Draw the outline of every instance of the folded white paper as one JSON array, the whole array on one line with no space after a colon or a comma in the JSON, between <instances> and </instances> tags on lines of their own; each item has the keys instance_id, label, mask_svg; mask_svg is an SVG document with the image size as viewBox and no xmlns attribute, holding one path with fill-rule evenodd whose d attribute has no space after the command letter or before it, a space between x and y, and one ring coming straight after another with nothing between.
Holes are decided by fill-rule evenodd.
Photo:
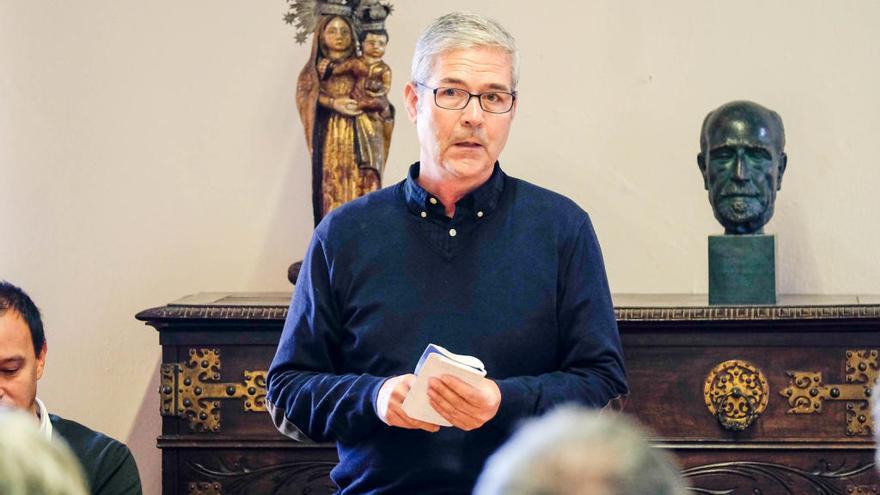
<instances>
[{"instance_id":1,"label":"folded white paper","mask_svg":"<svg viewBox=\"0 0 880 495\"><path fill-rule=\"evenodd\" d=\"M475 357L455 354L438 345L429 344L423 353L416 367L415 373L417 377L402 405L404 412L412 418L442 426L452 426L431 406L427 392L429 378L434 377L438 378L444 374L454 376L469 384L476 385L486 374L483 363Z\"/></svg>"}]
</instances>

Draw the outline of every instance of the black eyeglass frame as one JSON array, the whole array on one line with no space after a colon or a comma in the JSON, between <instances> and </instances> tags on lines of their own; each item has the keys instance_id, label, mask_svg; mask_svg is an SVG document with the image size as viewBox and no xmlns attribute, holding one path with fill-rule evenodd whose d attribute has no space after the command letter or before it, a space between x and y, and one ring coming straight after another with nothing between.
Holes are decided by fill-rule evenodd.
<instances>
[{"instance_id":1,"label":"black eyeglass frame","mask_svg":"<svg viewBox=\"0 0 880 495\"><path fill-rule=\"evenodd\" d=\"M414 84L432 90L434 97L434 102L437 107L448 110L460 110L465 108L469 105L471 98L477 97L480 108L487 113L498 114L502 114L509 113L513 107L517 97L517 92L497 91L489 91L482 93L475 94L461 88L449 87L439 87L435 88L418 81L413 81ZM451 108L440 105L437 100L437 92L442 89L453 89L457 91L462 91L468 94L468 98L462 106L458 108ZM506 94L512 96L510 106L506 111L498 112L486 109L483 103L482 96L486 94Z\"/></svg>"}]
</instances>

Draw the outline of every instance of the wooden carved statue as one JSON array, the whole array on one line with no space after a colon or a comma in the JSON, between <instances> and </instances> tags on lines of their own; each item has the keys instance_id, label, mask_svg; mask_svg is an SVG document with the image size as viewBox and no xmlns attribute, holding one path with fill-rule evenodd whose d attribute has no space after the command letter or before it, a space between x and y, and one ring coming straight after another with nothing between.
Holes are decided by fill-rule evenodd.
<instances>
[{"instance_id":1,"label":"wooden carved statue","mask_svg":"<svg viewBox=\"0 0 880 495\"><path fill-rule=\"evenodd\" d=\"M375 0L333 0L317 1L290 0L292 9L285 19L291 24L295 21L299 30L296 41L304 42L309 32L313 33L311 54L298 79L296 101L311 156L313 180L313 212L316 225L330 211L346 202L380 188L394 123L394 110L387 97L391 82L391 70L382 60L388 40L384 23L392 8Z\"/></svg>"}]
</instances>

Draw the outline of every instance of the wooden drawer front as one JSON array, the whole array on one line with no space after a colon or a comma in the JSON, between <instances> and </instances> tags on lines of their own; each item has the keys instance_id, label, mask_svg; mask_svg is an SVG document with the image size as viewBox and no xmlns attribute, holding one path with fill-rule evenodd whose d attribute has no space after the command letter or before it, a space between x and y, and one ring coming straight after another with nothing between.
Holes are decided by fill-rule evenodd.
<instances>
[{"instance_id":1,"label":"wooden drawer front","mask_svg":"<svg viewBox=\"0 0 880 495\"><path fill-rule=\"evenodd\" d=\"M832 397L822 400L822 392L836 389L870 391L869 383L847 381L847 354L857 350L844 346L784 348L763 346L715 347L668 346L658 347L630 346L624 346L631 392L626 409L654 429L660 437L672 440L734 439L739 440L817 440L848 442L870 441L870 418L868 396L862 395L862 401L836 400ZM725 430L706 404L705 382L710 372L720 364L732 360L751 364L764 375L769 392L765 410L751 426L740 432ZM798 386L794 372L809 372L814 379L804 388ZM788 394L802 399L793 404ZM809 413L795 414L805 408ZM808 406L799 409L797 402ZM811 392L820 391L813 399Z\"/></svg>"},{"instance_id":2,"label":"wooden drawer front","mask_svg":"<svg viewBox=\"0 0 880 495\"><path fill-rule=\"evenodd\" d=\"M863 326L852 328L836 325L813 327L755 325L743 328L708 322L703 326L689 327L666 326L647 331L643 328L624 328L623 342L631 391L626 410L654 429L658 436L671 441L766 441L871 443L870 391L878 375L878 354L880 350L880 328ZM742 431L732 431L724 428L707 406L706 378L719 364L735 361L759 371L767 387L766 407L752 425Z\"/></svg>"}]
</instances>

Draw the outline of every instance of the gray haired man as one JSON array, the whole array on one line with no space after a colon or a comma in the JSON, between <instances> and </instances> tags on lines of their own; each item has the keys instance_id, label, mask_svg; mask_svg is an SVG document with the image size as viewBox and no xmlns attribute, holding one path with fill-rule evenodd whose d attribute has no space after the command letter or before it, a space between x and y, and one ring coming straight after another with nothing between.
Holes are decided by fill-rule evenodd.
<instances>
[{"instance_id":1,"label":"gray haired man","mask_svg":"<svg viewBox=\"0 0 880 495\"><path fill-rule=\"evenodd\" d=\"M330 474L343 494L469 494L487 457L504 442L519 419L538 415L566 401L600 408L626 391L621 349L601 253L588 215L569 199L504 174L498 162L517 109L518 56L513 38L498 23L477 15L455 13L441 17L423 32L416 47L411 78L403 93L408 116L417 128L421 154L404 181L341 206L325 217L315 231L299 277L277 353L268 374L267 405L278 429L293 438L336 443L341 463ZM431 406L451 428L411 418L401 406L416 378L412 373L423 350L431 343L481 359L489 375L467 383L448 374L430 380L427 392Z\"/></svg>"},{"instance_id":2,"label":"gray haired man","mask_svg":"<svg viewBox=\"0 0 880 495\"><path fill-rule=\"evenodd\" d=\"M605 414L573 407L562 407L544 417L526 423L488 462L473 495L687 495L686 484L681 477L676 464L670 454L649 445L647 432L636 423L625 416Z\"/></svg>"}]
</instances>

